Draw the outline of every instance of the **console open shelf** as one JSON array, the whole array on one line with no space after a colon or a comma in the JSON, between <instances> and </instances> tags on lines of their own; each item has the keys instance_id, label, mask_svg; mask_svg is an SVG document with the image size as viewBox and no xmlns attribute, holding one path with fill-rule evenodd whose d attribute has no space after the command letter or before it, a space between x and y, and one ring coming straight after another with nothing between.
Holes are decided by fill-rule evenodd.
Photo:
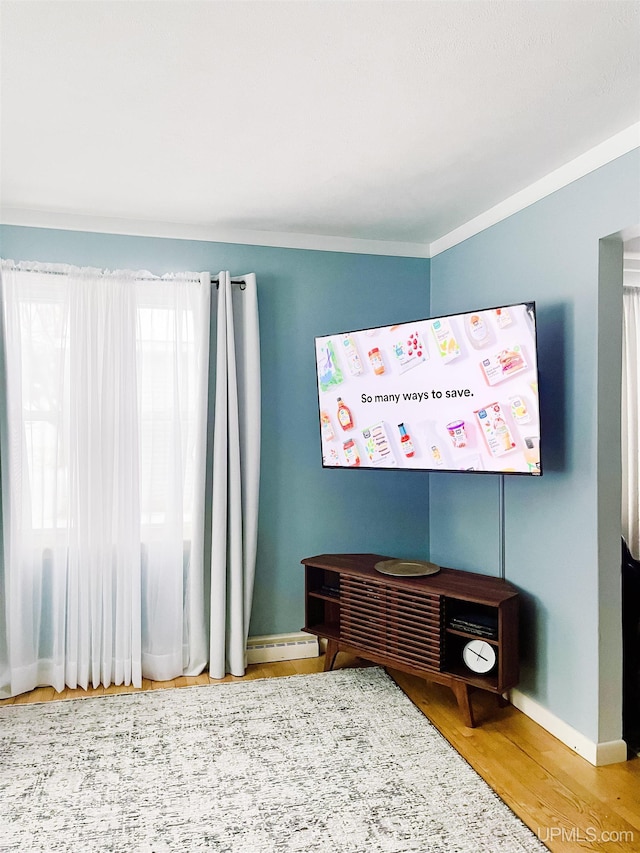
<instances>
[{"instance_id":1,"label":"console open shelf","mask_svg":"<svg viewBox=\"0 0 640 853\"><path fill-rule=\"evenodd\" d=\"M412 578L383 575L375 569L375 564L392 558L374 554L324 554L302 560L305 570L305 631L327 640L325 670L332 669L338 651L345 651L380 664L421 676L428 680L448 685L454 692L466 725L474 726L474 718L469 695L471 689L481 689L501 696L518 683L519 671L518 646L518 616L519 594L515 587L500 578L447 568L434 575ZM495 654L495 664L488 673L473 672L464 662L462 653L465 646L474 639L489 643Z\"/></svg>"}]
</instances>

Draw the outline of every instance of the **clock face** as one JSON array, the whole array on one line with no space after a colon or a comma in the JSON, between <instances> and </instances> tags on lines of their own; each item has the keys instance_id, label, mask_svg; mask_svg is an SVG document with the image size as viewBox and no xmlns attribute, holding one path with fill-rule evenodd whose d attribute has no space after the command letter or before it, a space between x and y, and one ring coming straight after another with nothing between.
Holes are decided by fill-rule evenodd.
<instances>
[{"instance_id":1,"label":"clock face","mask_svg":"<svg viewBox=\"0 0 640 853\"><path fill-rule=\"evenodd\" d=\"M463 659L466 665L474 672L483 674L489 672L494 666L496 662L496 654L494 648L488 643L483 640L471 640L464 646L463 653Z\"/></svg>"}]
</instances>

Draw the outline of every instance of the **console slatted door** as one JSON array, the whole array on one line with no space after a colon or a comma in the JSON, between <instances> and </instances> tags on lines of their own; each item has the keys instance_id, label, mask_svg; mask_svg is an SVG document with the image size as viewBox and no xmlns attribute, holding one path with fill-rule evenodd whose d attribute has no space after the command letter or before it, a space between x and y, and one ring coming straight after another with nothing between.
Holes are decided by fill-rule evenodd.
<instances>
[{"instance_id":1,"label":"console slatted door","mask_svg":"<svg viewBox=\"0 0 640 853\"><path fill-rule=\"evenodd\" d=\"M394 588L387 591L387 654L416 668L437 671L441 670L444 654L444 645L442 641L442 612L443 605L441 596L417 590Z\"/></svg>"},{"instance_id":2,"label":"console slatted door","mask_svg":"<svg viewBox=\"0 0 640 853\"><path fill-rule=\"evenodd\" d=\"M344 575L341 579L341 640L357 648L361 648L382 655L387 655L387 629L386 590L383 584Z\"/></svg>"},{"instance_id":3,"label":"console slatted door","mask_svg":"<svg viewBox=\"0 0 640 853\"><path fill-rule=\"evenodd\" d=\"M344 575L342 579L341 594L341 640L350 645L420 669L437 671L441 669L443 653L442 632L442 596L421 591L390 587L388 581L378 583Z\"/></svg>"}]
</instances>

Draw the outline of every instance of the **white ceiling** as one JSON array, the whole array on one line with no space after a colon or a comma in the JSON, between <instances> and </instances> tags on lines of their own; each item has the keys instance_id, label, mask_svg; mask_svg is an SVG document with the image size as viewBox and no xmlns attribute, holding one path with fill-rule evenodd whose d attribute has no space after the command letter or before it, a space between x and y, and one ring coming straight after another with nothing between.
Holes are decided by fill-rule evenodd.
<instances>
[{"instance_id":1,"label":"white ceiling","mask_svg":"<svg viewBox=\"0 0 640 853\"><path fill-rule=\"evenodd\" d=\"M2 99L1 199L4 209L28 211L164 223L238 233L259 231L428 245L640 120L640 2L539 0L431 0L251 2L149 2L85 0L81 2L0 0Z\"/></svg>"}]
</instances>

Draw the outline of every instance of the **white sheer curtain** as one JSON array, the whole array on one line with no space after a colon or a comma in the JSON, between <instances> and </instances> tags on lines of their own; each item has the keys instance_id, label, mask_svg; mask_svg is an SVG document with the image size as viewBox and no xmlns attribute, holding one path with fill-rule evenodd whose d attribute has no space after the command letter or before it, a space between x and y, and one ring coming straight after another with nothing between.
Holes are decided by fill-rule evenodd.
<instances>
[{"instance_id":1,"label":"white sheer curtain","mask_svg":"<svg viewBox=\"0 0 640 853\"><path fill-rule=\"evenodd\" d=\"M623 535L631 552L636 559L640 559L640 287L623 287L623 347L622 370L622 525Z\"/></svg>"},{"instance_id":2,"label":"white sheer curtain","mask_svg":"<svg viewBox=\"0 0 640 853\"><path fill-rule=\"evenodd\" d=\"M233 286L228 272L220 272L218 293L215 419L214 423L211 593L210 675L219 679L227 672L237 675L245 674L245 654L253 589L257 540L258 502L260 458L260 351L256 279L254 274L244 276L241 286Z\"/></svg>"},{"instance_id":3,"label":"white sheer curtain","mask_svg":"<svg viewBox=\"0 0 640 853\"><path fill-rule=\"evenodd\" d=\"M159 680L202 671L208 656L203 585L204 492L210 300L209 274L163 277L60 266L28 265L2 261L1 278L4 343L1 370L6 405L0 415L3 534L3 558L0 580L0 695L14 695L44 684L57 688L117 683L140 685L143 676Z\"/></svg>"}]
</instances>

